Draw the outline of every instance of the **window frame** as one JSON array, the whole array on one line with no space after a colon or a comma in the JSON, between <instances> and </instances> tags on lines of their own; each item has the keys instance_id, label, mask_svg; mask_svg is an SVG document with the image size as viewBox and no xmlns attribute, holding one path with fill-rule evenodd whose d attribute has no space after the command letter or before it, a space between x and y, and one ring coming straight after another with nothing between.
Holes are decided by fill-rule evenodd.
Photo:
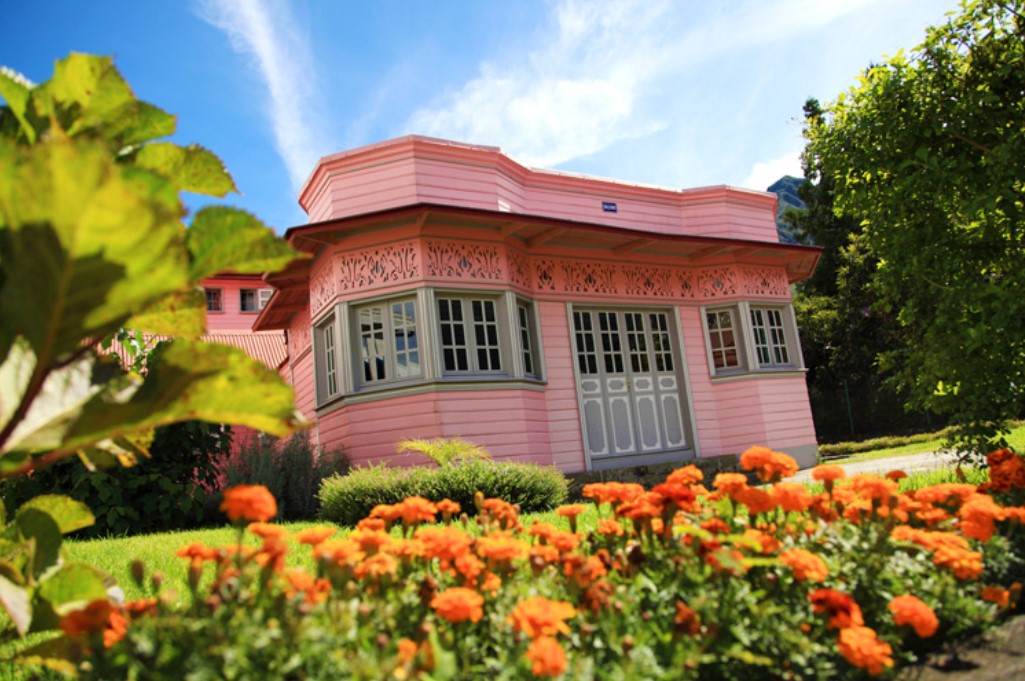
<instances>
[{"instance_id":1,"label":"window frame","mask_svg":"<svg viewBox=\"0 0 1025 681\"><path fill-rule=\"evenodd\" d=\"M518 357L517 373L525 378L539 381L544 380L543 361L543 351L541 347L541 341L537 308L533 300L520 296L513 295L511 303L515 321L513 351Z\"/></svg>"},{"instance_id":2,"label":"window frame","mask_svg":"<svg viewBox=\"0 0 1025 681\"><path fill-rule=\"evenodd\" d=\"M259 312L259 304L258 289L249 287L243 287L238 289L239 297L239 312L245 314L255 314ZM252 294L252 301L253 307L250 309L246 307L246 294Z\"/></svg>"},{"instance_id":3,"label":"window frame","mask_svg":"<svg viewBox=\"0 0 1025 681\"><path fill-rule=\"evenodd\" d=\"M206 304L207 312L220 313L225 313L224 298L224 291L223 287L204 287L206 299ZM212 309L210 306L210 294L216 292L219 303L219 307Z\"/></svg>"},{"instance_id":4,"label":"window frame","mask_svg":"<svg viewBox=\"0 0 1025 681\"><path fill-rule=\"evenodd\" d=\"M438 377L442 379L497 379L516 378L517 360L513 358L514 346L519 352L519 343L512 340L508 305L502 302L508 292L466 291L436 291L431 300L433 319L432 327L435 333ZM464 348L467 354L467 370L456 369L452 370L446 368L442 324L457 322L463 327ZM479 345L477 339L475 326L479 323L494 325L496 345L491 345L486 338L484 347L497 349L500 369L480 369ZM463 319L459 320L442 320L441 301L460 301L462 308ZM475 322L473 316L473 302L492 303L495 319Z\"/></svg>"},{"instance_id":5,"label":"window frame","mask_svg":"<svg viewBox=\"0 0 1025 681\"><path fill-rule=\"evenodd\" d=\"M401 295L362 301L349 305L349 321L352 331L349 346L352 362L353 390L358 391L371 390L390 386L421 382L426 379L424 340L424 318L418 295L413 291ZM385 369L385 377L367 379L363 348L364 333L362 328L361 313L376 308L382 308L381 331L382 341L389 340L383 347L382 363ZM395 325L393 305L411 305L414 319L412 327L405 325L401 328L407 330L411 327L415 333L416 345L415 349L410 350L408 346L409 333L403 334L407 342L406 350L399 350L396 346ZM418 355L418 373L400 376L398 369L398 355L403 354L409 355L412 351Z\"/></svg>"},{"instance_id":6,"label":"window frame","mask_svg":"<svg viewBox=\"0 0 1025 681\"><path fill-rule=\"evenodd\" d=\"M339 317L336 311L332 310L329 314L316 321L313 325L313 356L316 402L319 407L335 399L346 393L341 350L344 340L338 321ZM330 389L332 372L334 376L334 390Z\"/></svg>"},{"instance_id":7,"label":"window frame","mask_svg":"<svg viewBox=\"0 0 1025 681\"><path fill-rule=\"evenodd\" d=\"M710 377L715 379L755 375L781 374L805 371L792 303L765 301L741 301L730 304L700 307L702 326ZM719 368L715 366L715 352L708 323L708 314L727 311L731 314L739 366ZM757 333L764 325L765 338L771 342L761 345L769 354L769 362L763 362ZM772 361L776 350L781 347L788 361L782 362ZM764 323L767 318L766 313L776 314L778 324L770 326ZM755 314L760 315L764 321L761 325L755 323ZM773 341L777 341L781 336L782 344Z\"/></svg>"},{"instance_id":8,"label":"window frame","mask_svg":"<svg viewBox=\"0 0 1025 681\"><path fill-rule=\"evenodd\" d=\"M263 310L269 302L274 293L275 289L273 288L264 287L257 289L257 310L258 312Z\"/></svg>"}]
</instances>

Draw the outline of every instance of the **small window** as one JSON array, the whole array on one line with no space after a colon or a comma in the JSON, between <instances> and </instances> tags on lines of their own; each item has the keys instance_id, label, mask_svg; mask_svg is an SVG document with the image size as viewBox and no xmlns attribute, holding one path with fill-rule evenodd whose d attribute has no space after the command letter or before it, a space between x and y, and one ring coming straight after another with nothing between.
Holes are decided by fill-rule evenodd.
<instances>
[{"instance_id":1,"label":"small window","mask_svg":"<svg viewBox=\"0 0 1025 681\"><path fill-rule=\"evenodd\" d=\"M263 288L258 290L258 309L262 311L266 305L269 301L275 289L269 288Z\"/></svg>"},{"instance_id":2,"label":"small window","mask_svg":"<svg viewBox=\"0 0 1025 681\"><path fill-rule=\"evenodd\" d=\"M757 360L760 366L774 368L792 366L785 333L782 310L778 308L770 308L752 307L751 312L752 333Z\"/></svg>"},{"instance_id":3,"label":"small window","mask_svg":"<svg viewBox=\"0 0 1025 681\"><path fill-rule=\"evenodd\" d=\"M421 376L420 348L415 299L379 302L355 310L360 361L362 365L362 383L372 384Z\"/></svg>"},{"instance_id":4,"label":"small window","mask_svg":"<svg viewBox=\"0 0 1025 681\"><path fill-rule=\"evenodd\" d=\"M537 356L538 348L534 311L532 303L522 300L516 300L517 324L520 343L520 350L522 354L524 374L529 377L536 378L540 377L539 361Z\"/></svg>"},{"instance_id":5,"label":"small window","mask_svg":"<svg viewBox=\"0 0 1025 681\"><path fill-rule=\"evenodd\" d=\"M205 291L207 312L223 312L223 289L219 288L206 288Z\"/></svg>"},{"instance_id":6,"label":"small window","mask_svg":"<svg viewBox=\"0 0 1025 681\"><path fill-rule=\"evenodd\" d=\"M240 290L240 304L239 309L243 312L254 312L258 311L257 293L257 289L250 289L244 288Z\"/></svg>"},{"instance_id":7,"label":"small window","mask_svg":"<svg viewBox=\"0 0 1025 681\"><path fill-rule=\"evenodd\" d=\"M443 369L445 373L502 373L503 369L498 308L495 300L488 298L437 298Z\"/></svg>"},{"instance_id":8,"label":"small window","mask_svg":"<svg viewBox=\"0 0 1025 681\"><path fill-rule=\"evenodd\" d=\"M738 339L734 308L706 311L706 324L713 365L716 372L740 369L743 367Z\"/></svg>"},{"instance_id":9,"label":"small window","mask_svg":"<svg viewBox=\"0 0 1025 681\"><path fill-rule=\"evenodd\" d=\"M336 325L336 319L333 315L318 324L314 330L315 359L317 368L316 385L318 398L318 402L322 403L338 394L341 387L341 378L339 372L339 352Z\"/></svg>"}]
</instances>

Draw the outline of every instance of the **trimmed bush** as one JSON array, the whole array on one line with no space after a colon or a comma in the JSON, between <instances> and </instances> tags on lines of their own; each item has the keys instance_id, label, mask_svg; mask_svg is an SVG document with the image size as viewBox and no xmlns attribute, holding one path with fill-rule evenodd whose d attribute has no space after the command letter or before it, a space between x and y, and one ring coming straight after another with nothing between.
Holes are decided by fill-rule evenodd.
<instances>
[{"instance_id":1,"label":"trimmed bush","mask_svg":"<svg viewBox=\"0 0 1025 681\"><path fill-rule=\"evenodd\" d=\"M335 475L322 481L319 494L321 518L350 526L367 516L377 504L395 504L410 496L417 495L436 501L447 498L460 503L464 511L474 513L474 495L479 491L487 498L501 498L519 506L523 512L545 511L564 503L568 494L568 480L554 468L531 464L496 462L489 459L461 459L458 464L439 467L398 468L381 465L356 469L346 475Z\"/></svg>"},{"instance_id":2,"label":"trimmed bush","mask_svg":"<svg viewBox=\"0 0 1025 681\"><path fill-rule=\"evenodd\" d=\"M254 438L243 445L230 458L225 469L226 488L242 484L264 485L277 497L279 511L278 520L298 520L314 518L318 509L317 490L325 478L348 471L348 461L341 450L316 450L306 433L300 433L286 439Z\"/></svg>"},{"instance_id":3,"label":"trimmed bush","mask_svg":"<svg viewBox=\"0 0 1025 681\"><path fill-rule=\"evenodd\" d=\"M819 446L819 456L820 460L845 457L860 453L924 442L935 439L948 437L952 431L948 428L939 431L902 436L888 436L859 441L842 442L829 444L823 444Z\"/></svg>"}]
</instances>

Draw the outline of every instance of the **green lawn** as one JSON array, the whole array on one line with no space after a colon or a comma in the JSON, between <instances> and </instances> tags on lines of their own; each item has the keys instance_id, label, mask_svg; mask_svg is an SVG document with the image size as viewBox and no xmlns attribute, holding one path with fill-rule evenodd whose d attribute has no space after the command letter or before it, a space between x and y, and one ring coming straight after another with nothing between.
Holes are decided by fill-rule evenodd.
<instances>
[{"instance_id":1,"label":"green lawn","mask_svg":"<svg viewBox=\"0 0 1025 681\"><path fill-rule=\"evenodd\" d=\"M830 462L843 463L849 463L888 458L897 456L944 450L944 438L938 436L927 440L894 447L890 447L857 453L847 457L830 459ZM1020 423L1013 427L1006 437L1009 447L1016 452L1025 452L1025 423Z\"/></svg>"}]
</instances>

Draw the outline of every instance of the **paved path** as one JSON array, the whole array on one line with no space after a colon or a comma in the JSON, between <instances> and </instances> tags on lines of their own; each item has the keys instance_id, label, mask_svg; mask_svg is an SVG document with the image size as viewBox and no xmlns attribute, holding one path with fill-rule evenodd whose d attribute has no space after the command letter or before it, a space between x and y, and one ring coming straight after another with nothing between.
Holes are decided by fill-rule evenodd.
<instances>
[{"instance_id":1,"label":"paved path","mask_svg":"<svg viewBox=\"0 0 1025 681\"><path fill-rule=\"evenodd\" d=\"M847 463L840 461L835 463L846 470L849 476L859 473L869 473L884 474L889 471L899 469L909 474L953 466L957 456L949 452L929 452L923 453L897 456L885 459L880 459ZM811 469L806 469L798 473L791 481L802 482L811 481Z\"/></svg>"}]
</instances>

